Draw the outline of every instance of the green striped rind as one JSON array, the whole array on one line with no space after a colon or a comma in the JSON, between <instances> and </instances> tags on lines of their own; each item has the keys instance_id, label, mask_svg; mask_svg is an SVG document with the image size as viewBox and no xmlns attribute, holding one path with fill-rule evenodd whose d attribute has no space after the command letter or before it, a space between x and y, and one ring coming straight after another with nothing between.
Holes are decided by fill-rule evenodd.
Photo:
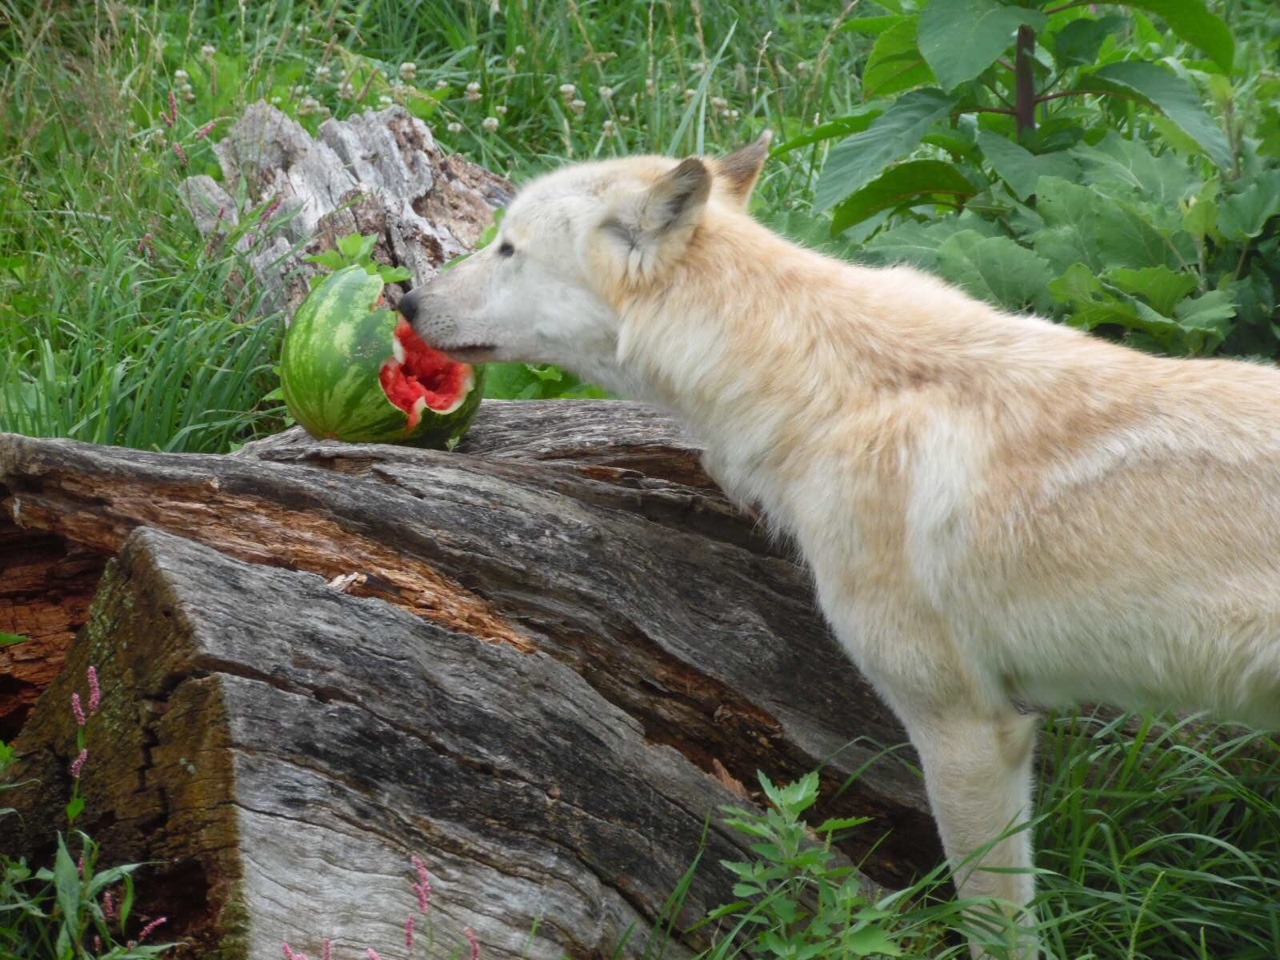
<instances>
[{"instance_id":1,"label":"green striped rind","mask_svg":"<svg viewBox=\"0 0 1280 960\"><path fill-rule=\"evenodd\" d=\"M427 408L415 430L407 431L408 415L389 401L380 385L381 366L393 355L397 313L387 308L374 308L383 290L383 281L356 264L336 271L315 287L299 307L285 336L280 365L282 390L290 414L314 437L355 442L408 442L416 445L443 446L466 431L480 403L482 368L472 368L472 388L463 403L449 414L436 414Z\"/></svg>"}]
</instances>

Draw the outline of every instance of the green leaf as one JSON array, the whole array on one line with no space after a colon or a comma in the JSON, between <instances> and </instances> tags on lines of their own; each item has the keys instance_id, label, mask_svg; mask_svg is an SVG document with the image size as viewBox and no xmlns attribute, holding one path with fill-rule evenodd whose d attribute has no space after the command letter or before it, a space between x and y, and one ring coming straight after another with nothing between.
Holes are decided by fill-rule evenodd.
<instances>
[{"instance_id":1,"label":"green leaf","mask_svg":"<svg viewBox=\"0 0 1280 960\"><path fill-rule=\"evenodd\" d=\"M1223 342L1231 331L1237 311L1236 304L1228 292L1221 290L1212 290L1197 298L1189 298L1178 304L1174 312L1180 326L1186 334L1186 352L1194 354L1209 354Z\"/></svg>"},{"instance_id":2,"label":"green leaf","mask_svg":"<svg viewBox=\"0 0 1280 960\"><path fill-rule=\"evenodd\" d=\"M73 940L78 932L81 904L81 880L77 866L66 845L64 837L59 833L53 873L57 902L62 914L63 929Z\"/></svg>"},{"instance_id":3,"label":"green leaf","mask_svg":"<svg viewBox=\"0 0 1280 960\"><path fill-rule=\"evenodd\" d=\"M903 955L901 949L891 940L886 930L876 927L864 927L847 932L841 940L841 945L845 951L855 957L868 957L875 956L898 957Z\"/></svg>"},{"instance_id":4,"label":"green leaf","mask_svg":"<svg viewBox=\"0 0 1280 960\"><path fill-rule=\"evenodd\" d=\"M6 646L13 645L25 642L31 638L21 635L0 631L0 646Z\"/></svg>"},{"instance_id":5,"label":"green leaf","mask_svg":"<svg viewBox=\"0 0 1280 960\"><path fill-rule=\"evenodd\" d=\"M1233 165L1232 152L1224 133L1205 110L1200 95L1192 84L1168 69L1153 63L1133 60L1108 64L1082 77L1078 87L1096 92L1129 93L1156 107L1193 139L1215 164L1225 169Z\"/></svg>"},{"instance_id":6,"label":"green leaf","mask_svg":"<svg viewBox=\"0 0 1280 960\"><path fill-rule=\"evenodd\" d=\"M860 253L864 259L881 264L908 263L929 271L936 271L938 248L952 236L963 231L974 231L984 236L993 236L998 234L996 226L989 220L964 215L926 222L906 221L879 233L863 246Z\"/></svg>"},{"instance_id":7,"label":"green leaf","mask_svg":"<svg viewBox=\"0 0 1280 960\"><path fill-rule=\"evenodd\" d=\"M84 795L76 794L67 804L65 810L68 823L72 823L78 818L85 808L86 802Z\"/></svg>"},{"instance_id":8,"label":"green leaf","mask_svg":"<svg viewBox=\"0 0 1280 960\"><path fill-rule=\"evenodd\" d=\"M333 270L341 269L346 263L342 255L337 250L326 250L319 254L306 256L304 259L308 261L327 268Z\"/></svg>"},{"instance_id":9,"label":"green leaf","mask_svg":"<svg viewBox=\"0 0 1280 960\"><path fill-rule=\"evenodd\" d=\"M1171 221L1176 222L1176 209L1200 187L1200 178L1192 165L1198 162L1166 152L1157 157L1146 142L1124 137L1114 130L1109 130L1102 140L1093 145L1082 145L1073 150L1073 155L1085 162L1087 183L1120 200L1140 198L1165 209Z\"/></svg>"},{"instance_id":10,"label":"green leaf","mask_svg":"<svg viewBox=\"0 0 1280 960\"><path fill-rule=\"evenodd\" d=\"M1254 180L1242 192L1222 197L1219 205L1218 226L1224 237L1239 242L1256 237L1263 233L1270 219L1280 214L1280 170L1271 170Z\"/></svg>"},{"instance_id":11,"label":"green leaf","mask_svg":"<svg viewBox=\"0 0 1280 960\"><path fill-rule=\"evenodd\" d=\"M344 257L347 263L359 263L368 259L372 252L375 244L375 237L371 235L349 234L338 239L336 244L338 252Z\"/></svg>"},{"instance_id":12,"label":"green leaf","mask_svg":"<svg viewBox=\"0 0 1280 960\"><path fill-rule=\"evenodd\" d=\"M1234 57L1234 39L1231 29L1225 21L1209 11L1203 0L1123 0L1124 5L1141 9L1159 16L1176 36L1205 52L1224 73L1231 73Z\"/></svg>"},{"instance_id":13,"label":"green leaf","mask_svg":"<svg viewBox=\"0 0 1280 960\"><path fill-rule=\"evenodd\" d=\"M806 146L831 139L842 138L866 130L883 111L883 108L867 106L851 114L834 119L811 129L775 147L770 153L770 157L777 157Z\"/></svg>"},{"instance_id":14,"label":"green leaf","mask_svg":"<svg viewBox=\"0 0 1280 960\"><path fill-rule=\"evenodd\" d=\"M983 237L971 232L962 232L954 236L938 248L938 270L944 277L960 285L972 295L995 306L1010 310L1042 310L1048 307L1046 291L1054 272L1049 262L1034 251L1026 249L1007 237Z\"/></svg>"},{"instance_id":15,"label":"green leaf","mask_svg":"<svg viewBox=\"0 0 1280 960\"><path fill-rule=\"evenodd\" d=\"M1036 233L1033 242L1038 253L1055 263L1084 262L1096 271L1117 266L1138 268L1163 264L1176 269L1182 266L1181 259L1169 241L1145 219L1134 206L1104 195L1092 189L1055 177L1045 176L1039 180L1036 211L1044 218L1047 229Z\"/></svg>"},{"instance_id":16,"label":"green leaf","mask_svg":"<svg viewBox=\"0 0 1280 960\"><path fill-rule=\"evenodd\" d=\"M901 158L917 147L928 129L949 114L955 105L955 100L933 87L909 92L901 96L864 131L849 137L832 148L819 179L815 193L815 209L819 211L827 209L873 180L892 162Z\"/></svg>"},{"instance_id":17,"label":"green leaf","mask_svg":"<svg viewBox=\"0 0 1280 960\"><path fill-rule=\"evenodd\" d=\"M897 18L899 22L879 36L868 56L862 75L863 99L869 100L934 83L934 75L917 46L917 16Z\"/></svg>"},{"instance_id":18,"label":"green leaf","mask_svg":"<svg viewBox=\"0 0 1280 960\"><path fill-rule=\"evenodd\" d=\"M1104 279L1126 293L1140 296L1159 313L1172 318L1177 303L1197 288L1197 279L1192 273L1176 272L1165 266L1155 266L1140 269L1126 268L1115 268L1104 273Z\"/></svg>"},{"instance_id":19,"label":"green leaf","mask_svg":"<svg viewBox=\"0 0 1280 960\"><path fill-rule=\"evenodd\" d=\"M833 215L832 232L838 233L882 210L932 203L958 207L977 192L974 186L953 164L937 160L918 160L905 162L891 167L873 181L854 193L836 207Z\"/></svg>"},{"instance_id":20,"label":"green leaf","mask_svg":"<svg viewBox=\"0 0 1280 960\"><path fill-rule=\"evenodd\" d=\"M920 51L944 90L950 90L977 77L1013 45L1018 28L1025 24L1041 30L1047 21L1045 14L1037 10L1003 4L997 0L931 0L921 13L918 40Z\"/></svg>"},{"instance_id":21,"label":"green leaf","mask_svg":"<svg viewBox=\"0 0 1280 960\"><path fill-rule=\"evenodd\" d=\"M1102 45L1109 36L1128 22L1125 18L1118 16L1106 16L1100 18L1084 17L1072 21L1056 32L1046 36L1046 44L1050 45L1058 67L1095 64Z\"/></svg>"},{"instance_id":22,"label":"green leaf","mask_svg":"<svg viewBox=\"0 0 1280 960\"><path fill-rule=\"evenodd\" d=\"M1036 186L1041 176L1054 176L1069 180L1077 180L1080 174L1080 165L1069 152L1057 152L1040 155L1034 154L1008 138L985 130L979 130L977 138L984 157L996 173L1009 187L1018 199L1025 200L1036 192Z\"/></svg>"}]
</instances>

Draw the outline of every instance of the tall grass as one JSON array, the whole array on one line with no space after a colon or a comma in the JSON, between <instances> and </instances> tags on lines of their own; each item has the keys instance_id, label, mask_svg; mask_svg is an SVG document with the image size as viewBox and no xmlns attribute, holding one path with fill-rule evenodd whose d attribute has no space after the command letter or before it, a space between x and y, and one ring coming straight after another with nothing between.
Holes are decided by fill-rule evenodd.
<instances>
[{"instance_id":1,"label":"tall grass","mask_svg":"<svg viewBox=\"0 0 1280 960\"><path fill-rule=\"evenodd\" d=\"M1275 737L1197 722L1071 714L1050 720L1043 745L1041 785L1034 824L1038 885L1036 930L1048 960L1263 960L1280 956L1280 746ZM706 924L715 941L699 960L768 957L968 957L965 936L975 935L995 959L1006 957L1015 932L989 905L957 903L941 866L904 890L883 894L865 890L829 852L832 838L851 829L876 832L876 822L806 825L801 818L816 798L817 778L812 775L784 788L760 778L770 808L763 814L734 809L725 812L726 824L747 835L757 858L746 863L699 864L699 868L731 871L737 900L712 912Z\"/></svg>"},{"instance_id":2,"label":"tall grass","mask_svg":"<svg viewBox=\"0 0 1280 960\"><path fill-rule=\"evenodd\" d=\"M269 99L313 129L325 118L400 102L431 122L443 144L503 173L520 178L560 160L647 151L689 152L725 149L770 127L786 135L857 102L858 84L850 65L860 38L833 29L847 13L825 2L790 0L631 3L627 0L532 0L406 4L393 0L219 4L203 0L73 4L54 0L0 0L0 429L164 449L218 450L279 425L281 412L270 396L280 319L259 317L251 279L228 245L209 250L177 199L176 182L194 172L220 175L210 145L250 101ZM770 170L760 190L766 214L803 200L814 171L813 153L796 155Z\"/></svg>"}]
</instances>

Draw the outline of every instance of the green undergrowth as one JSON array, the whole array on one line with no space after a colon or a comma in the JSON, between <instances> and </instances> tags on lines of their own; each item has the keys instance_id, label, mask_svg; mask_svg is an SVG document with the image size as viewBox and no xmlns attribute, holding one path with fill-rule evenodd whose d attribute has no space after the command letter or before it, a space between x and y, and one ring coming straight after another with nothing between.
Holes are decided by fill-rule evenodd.
<instances>
[{"instance_id":1,"label":"green undergrowth","mask_svg":"<svg viewBox=\"0 0 1280 960\"><path fill-rule=\"evenodd\" d=\"M1260 960L1280 955L1280 744L1272 735L1241 732L1198 722L1071 714L1052 719L1042 743L1041 780L1034 830L1037 874L1036 931L1048 960ZM804 822L817 799L818 779L813 774L785 787L760 776L765 813L732 808L723 812L724 823L746 836L754 856L750 861L699 865L697 869L729 871L736 899L714 910L700 926L715 942L698 960L899 957L918 959L969 956L965 937L973 934L995 958L1006 957L1016 935L991 904L957 902L941 868L904 890L884 892L867 887L833 851L833 841L852 830L877 833L875 820ZM678 914L679 896L668 915Z\"/></svg>"}]
</instances>

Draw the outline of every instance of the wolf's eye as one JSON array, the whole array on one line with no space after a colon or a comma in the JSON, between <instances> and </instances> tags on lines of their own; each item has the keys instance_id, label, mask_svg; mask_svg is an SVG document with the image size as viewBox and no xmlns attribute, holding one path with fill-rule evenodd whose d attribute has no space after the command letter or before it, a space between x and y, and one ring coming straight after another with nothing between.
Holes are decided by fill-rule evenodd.
<instances>
[{"instance_id":1,"label":"wolf's eye","mask_svg":"<svg viewBox=\"0 0 1280 960\"><path fill-rule=\"evenodd\" d=\"M498 248L497 252L500 257L512 257L515 251L514 246L508 241L503 241Z\"/></svg>"}]
</instances>

